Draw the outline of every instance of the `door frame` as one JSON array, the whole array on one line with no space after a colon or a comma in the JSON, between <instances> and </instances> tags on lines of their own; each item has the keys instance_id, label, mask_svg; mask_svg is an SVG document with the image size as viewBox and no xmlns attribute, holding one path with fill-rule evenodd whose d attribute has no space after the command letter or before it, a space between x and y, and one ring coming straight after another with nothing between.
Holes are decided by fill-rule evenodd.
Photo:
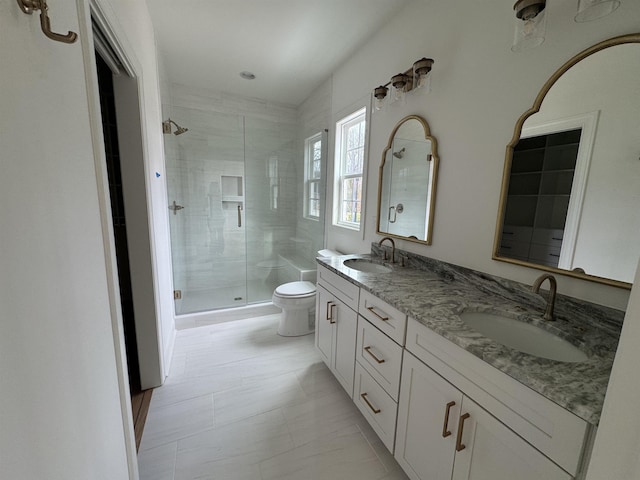
<instances>
[{"instance_id":1,"label":"door frame","mask_svg":"<svg viewBox=\"0 0 640 480\"><path fill-rule=\"evenodd\" d=\"M100 27L118 56L131 83L128 92L137 95L132 111L136 111L134 119L138 124L129 138L125 138L122 149L134 148L128 152L136 158L136 167L143 175L135 180L145 182L142 187L143 196L135 199L134 209L144 216L143 228L149 233L140 240L140 245L147 253L147 264L143 266L143 277L150 281L142 297L136 293L135 283L140 283L141 275L136 280L132 270L132 283L134 303L142 303L149 312L139 317L136 309L136 331L144 330L138 339L138 350L141 367L141 381L143 388L161 385L166 377L166 368L164 360L162 329L159 323L160 306L157 296L156 271L153 236L150 213L151 203L149 189L145 181L148 156L145 145L149 144L145 126L141 120L145 115L140 75L143 70L132 47L121 30L107 0L76 0L79 20L79 29L87 90L87 99L101 223L103 240L114 349L121 413L129 476L131 480L139 479L136 445L130 394L116 258L109 189L104 148L104 139L99 99L99 91L95 61L95 47L93 39L92 18ZM146 345L141 349L140 337L147 337ZM128 247L131 252L132 245L130 241ZM143 362L147 362L147 368L143 367Z\"/></svg>"}]
</instances>

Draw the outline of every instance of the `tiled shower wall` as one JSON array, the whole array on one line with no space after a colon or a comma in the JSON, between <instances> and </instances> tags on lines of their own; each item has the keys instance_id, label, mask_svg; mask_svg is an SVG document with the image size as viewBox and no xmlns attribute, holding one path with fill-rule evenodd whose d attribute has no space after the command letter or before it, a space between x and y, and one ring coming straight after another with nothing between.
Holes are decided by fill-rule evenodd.
<instances>
[{"instance_id":1,"label":"tiled shower wall","mask_svg":"<svg viewBox=\"0 0 640 480\"><path fill-rule=\"evenodd\" d=\"M173 84L170 88L170 102L164 105L165 114L190 131L179 136L165 136L165 147L169 204L175 201L186 208L170 215L175 289L182 290L183 296L199 294L206 300L194 308L178 301L176 310L178 314L269 300L273 286L265 285L264 270L257 267L262 262L282 255L297 257L298 261L312 265L315 253L323 244L323 221L302 221L303 131L298 124L298 108L217 93ZM238 227L238 205L242 205L242 226ZM271 276L272 281L282 281L282 277Z\"/></svg>"}]
</instances>

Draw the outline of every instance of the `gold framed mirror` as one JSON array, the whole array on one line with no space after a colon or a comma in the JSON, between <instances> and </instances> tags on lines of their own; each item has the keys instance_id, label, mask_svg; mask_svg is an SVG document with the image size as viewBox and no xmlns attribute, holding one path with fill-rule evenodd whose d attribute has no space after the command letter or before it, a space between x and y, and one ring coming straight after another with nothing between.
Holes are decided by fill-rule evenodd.
<instances>
[{"instance_id":1,"label":"gold framed mirror","mask_svg":"<svg viewBox=\"0 0 640 480\"><path fill-rule=\"evenodd\" d=\"M437 177L439 161L436 139L431 135L428 123L420 116L412 115L404 118L396 125L390 135L388 143L383 152L379 173L377 223L377 233L383 235L431 245L432 237Z\"/></svg>"},{"instance_id":2,"label":"gold framed mirror","mask_svg":"<svg viewBox=\"0 0 640 480\"><path fill-rule=\"evenodd\" d=\"M640 83L640 33L613 38L594 45L570 59L545 83L531 107L517 120L512 140L507 147L493 253L494 259L624 288L630 288L640 254L640 202Z\"/></svg>"}]
</instances>

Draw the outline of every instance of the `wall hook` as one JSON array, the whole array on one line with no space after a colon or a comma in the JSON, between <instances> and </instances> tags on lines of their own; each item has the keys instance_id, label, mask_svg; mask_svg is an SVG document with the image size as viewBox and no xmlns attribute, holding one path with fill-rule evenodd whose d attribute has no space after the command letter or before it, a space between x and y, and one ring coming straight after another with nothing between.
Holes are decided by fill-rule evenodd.
<instances>
[{"instance_id":1,"label":"wall hook","mask_svg":"<svg viewBox=\"0 0 640 480\"><path fill-rule=\"evenodd\" d=\"M16 0L23 13L31 15L36 10L40 10L40 18L41 28L45 36L53 40L69 44L74 43L77 39L77 33L69 31L66 35L53 32L50 26L50 20L48 16L48 7L45 0Z\"/></svg>"}]
</instances>

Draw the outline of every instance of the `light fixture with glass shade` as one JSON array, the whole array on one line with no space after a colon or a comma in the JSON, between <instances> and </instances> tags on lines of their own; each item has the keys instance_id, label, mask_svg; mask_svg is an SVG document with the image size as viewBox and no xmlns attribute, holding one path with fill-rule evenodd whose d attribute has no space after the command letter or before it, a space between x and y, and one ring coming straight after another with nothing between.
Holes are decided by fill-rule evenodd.
<instances>
[{"instance_id":1,"label":"light fixture with glass shade","mask_svg":"<svg viewBox=\"0 0 640 480\"><path fill-rule=\"evenodd\" d=\"M538 46L544 41L546 30L546 11L545 13L546 0L519 0L514 4L514 9L516 13L516 22L514 39L512 51L517 52Z\"/></svg>"},{"instance_id":2,"label":"light fixture with glass shade","mask_svg":"<svg viewBox=\"0 0 640 480\"><path fill-rule=\"evenodd\" d=\"M405 97L405 93L408 91L409 77L406 73L399 73L391 78L392 91L391 100L394 102L400 101L400 102L404 101Z\"/></svg>"},{"instance_id":3,"label":"light fixture with glass shade","mask_svg":"<svg viewBox=\"0 0 640 480\"><path fill-rule=\"evenodd\" d=\"M380 86L374 89L374 108L377 112L383 109L385 104L385 99L387 95L388 89L386 86Z\"/></svg>"},{"instance_id":4,"label":"light fixture with glass shade","mask_svg":"<svg viewBox=\"0 0 640 480\"><path fill-rule=\"evenodd\" d=\"M434 60L430 58L423 57L413 63L412 67L405 71L392 76L390 81L383 85L376 87L373 91L373 110L377 112L384 110L387 104L395 103L404 104L406 100L406 94L410 92L421 91L427 94L431 89L430 84L431 72Z\"/></svg>"},{"instance_id":5,"label":"light fixture with glass shade","mask_svg":"<svg viewBox=\"0 0 640 480\"><path fill-rule=\"evenodd\" d=\"M431 81L431 77L430 73L432 68L433 62L432 58L423 58L413 63L413 88L418 89L423 89L423 91L428 92L430 91Z\"/></svg>"},{"instance_id":6,"label":"light fixture with glass shade","mask_svg":"<svg viewBox=\"0 0 640 480\"><path fill-rule=\"evenodd\" d=\"M615 11L620 5L620 0L578 0L578 10L574 20L579 23L595 20L603 17Z\"/></svg>"}]
</instances>

